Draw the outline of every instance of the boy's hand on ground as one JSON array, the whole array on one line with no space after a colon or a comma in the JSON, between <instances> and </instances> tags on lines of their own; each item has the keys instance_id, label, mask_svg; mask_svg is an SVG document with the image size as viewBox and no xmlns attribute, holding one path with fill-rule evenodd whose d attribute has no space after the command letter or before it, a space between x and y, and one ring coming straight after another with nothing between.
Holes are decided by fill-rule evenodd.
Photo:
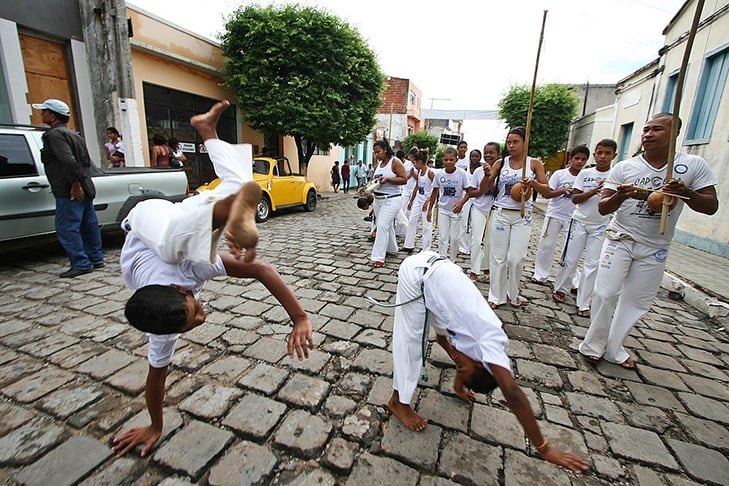
<instances>
[{"instance_id":1,"label":"boy's hand on ground","mask_svg":"<svg viewBox=\"0 0 729 486\"><path fill-rule=\"evenodd\" d=\"M581 474L589 469L589 465L586 461L572 454L550 446L540 454L546 461L566 468L577 474Z\"/></svg>"},{"instance_id":2,"label":"boy's hand on ground","mask_svg":"<svg viewBox=\"0 0 729 486\"><path fill-rule=\"evenodd\" d=\"M314 347L311 322L310 324L308 317L296 322L293 329L288 337L287 344L287 353L289 357L293 358L295 351L299 361L309 357L309 350L312 350Z\"/></svg>"},{"instance_id":3,"label":"boy's hand on ground","mask_svg":"<svg viewBox=\"0 0 729 486\"><path fill-rule=\"evenodd\" d=\"M470 390L463 388L460 390L454 390L457 396L466 402L470 404L474 402L475 398L475 397L474 393Z\"/></svg>"},{"instance_id":4,"label":"boy's hand on ground","mask_svg":"<svg viewBox=\"0 0 729 486\"><path fill-rule=\"evenodd\" d=\"M153 446L159 439L161 435L161 430L154 429L150 426L132 429L113 440L114 445L112 449L117 452L117 457L121 457L140 444L145 444L140 457L145 457L149 453Z\"/></svg>"}]
</instances>

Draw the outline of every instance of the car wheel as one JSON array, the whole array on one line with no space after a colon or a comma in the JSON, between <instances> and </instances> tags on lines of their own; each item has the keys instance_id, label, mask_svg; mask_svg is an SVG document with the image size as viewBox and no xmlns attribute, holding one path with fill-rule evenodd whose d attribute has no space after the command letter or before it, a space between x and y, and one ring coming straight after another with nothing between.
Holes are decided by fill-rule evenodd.
<instances>
[{"instance_id":1,"label":"car wheel","mask_svg":"<svg viewBox=\"0 0 729 486\"><path fill-rule=\"evenodd\" d=\"M306 202L303 207L305 211L310 212L315 210L317 205L317 198L316 191L312 190L311 190L307 193Z\"/></svg>"},{"instance_id":2,"label":"car wheel","mask_svg":"<svg viewBox=\"0 0 729 486\"><path fill-rule=\"evenodd\" d=\"M260 222L264 222L270 218L271 212L271 204L267 197L263 196L259 202L256 209L256 221L260 223Z\"/></svg>"}]
</instances>

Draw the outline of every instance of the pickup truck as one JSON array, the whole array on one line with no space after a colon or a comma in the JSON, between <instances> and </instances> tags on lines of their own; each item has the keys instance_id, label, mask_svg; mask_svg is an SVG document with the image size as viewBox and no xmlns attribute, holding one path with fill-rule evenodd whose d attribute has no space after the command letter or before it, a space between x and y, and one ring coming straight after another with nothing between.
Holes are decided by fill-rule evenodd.
<instances>
[{"instance_id":1,"label":"pickup truck","mask_svg":"<svg viewBox=\"0 0 729 486\"><path fill-rule=\"evenodd\" d=\"M46 128L20 125L0 125L0 249L14 249L36 240L44 241L55 233L55 199L52 193L41 162L42 135ZM139 201L152 198L163 198L177 202L187 196L187 178L184 171L175 169L126 168L101 170L93 166L91 171L97 194L94 203L101 230L118 230L120 222Z\"/></svg>"}]
</instances>

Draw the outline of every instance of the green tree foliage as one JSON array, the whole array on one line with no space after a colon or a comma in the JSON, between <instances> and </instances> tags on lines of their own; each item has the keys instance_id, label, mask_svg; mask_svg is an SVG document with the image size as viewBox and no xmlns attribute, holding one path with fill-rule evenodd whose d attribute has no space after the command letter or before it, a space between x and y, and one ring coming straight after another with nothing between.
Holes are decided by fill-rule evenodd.
<instances>
[{"instance_id":1,"label":"green tree foliage","mask_svg":"<svg viewBox=\"0 0 729 486\"><path fill-rule=\"evenodd\" d=\"M544 160L553 155L563 148L568 137L569 127L576 114L579 101L577 97L567 86L558 84L546 84L535 88L534 104L530 134L529 155L540 157ZM526 126L531 87L527 86L512 86L505 96L498 102L499 115L509 127Z\"/></svg>"},{"instance_id":2,"label":"green tree foliage","mask_svg":"<svg viewBox=\"0 0 729 486\"><path fill-rule=\"evenodd\" d=\"M425 131L419 131L407 136L403 141L403 145L407 154L412 147L416 147L420 149L427 149L429 152L429 158L434 158L438 142L438 137L432 135Z\"/></svg>"},{"instance_id":3,"label":"green tree foliage","mask_svg":"<svg viewBox=\"0 0 729 486\"><path fill-rule=\"evenodd\" d=\"M300 171L305 174L315 146L327 150L330 144L352 145L364 140L375 123L375 115L381 103L380 97L385 85L384 77L372 51L357 31L333 15L315 8L296 5L262 7L256 5L241 7L227 19L225 32L222 37L222 52L227 57L225 85L235 91L245 120L251 122L253 128L267 135L293 135L297 145Z\"/></svg>"}]
</instances>

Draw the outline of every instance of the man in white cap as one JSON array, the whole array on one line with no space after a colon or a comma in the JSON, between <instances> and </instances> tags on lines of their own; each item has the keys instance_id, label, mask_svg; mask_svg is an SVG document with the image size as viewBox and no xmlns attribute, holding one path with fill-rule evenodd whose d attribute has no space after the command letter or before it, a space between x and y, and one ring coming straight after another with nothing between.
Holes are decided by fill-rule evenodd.
<instances>
[{"instance_id":1,"label":"man in white cap","mask_svg":"<svg viewBox=\"0 0 729 486\"><path fill-rule=\"evenodd\" d=\"M98 221L93 205L93 199L96 194L94 185L90 175L91 160L84 142L78 134L67 127L70 111L67 104L57 99L49 99L32 107L41 111L42 121L51 128L42 135L43 144L41 159L56 202L55 226L58 239L68 255L70 262L70 269L60 274L60 278L71 278L92 272L94 268L104 267L104 258Z\"/></svg>"}]
</instances>

